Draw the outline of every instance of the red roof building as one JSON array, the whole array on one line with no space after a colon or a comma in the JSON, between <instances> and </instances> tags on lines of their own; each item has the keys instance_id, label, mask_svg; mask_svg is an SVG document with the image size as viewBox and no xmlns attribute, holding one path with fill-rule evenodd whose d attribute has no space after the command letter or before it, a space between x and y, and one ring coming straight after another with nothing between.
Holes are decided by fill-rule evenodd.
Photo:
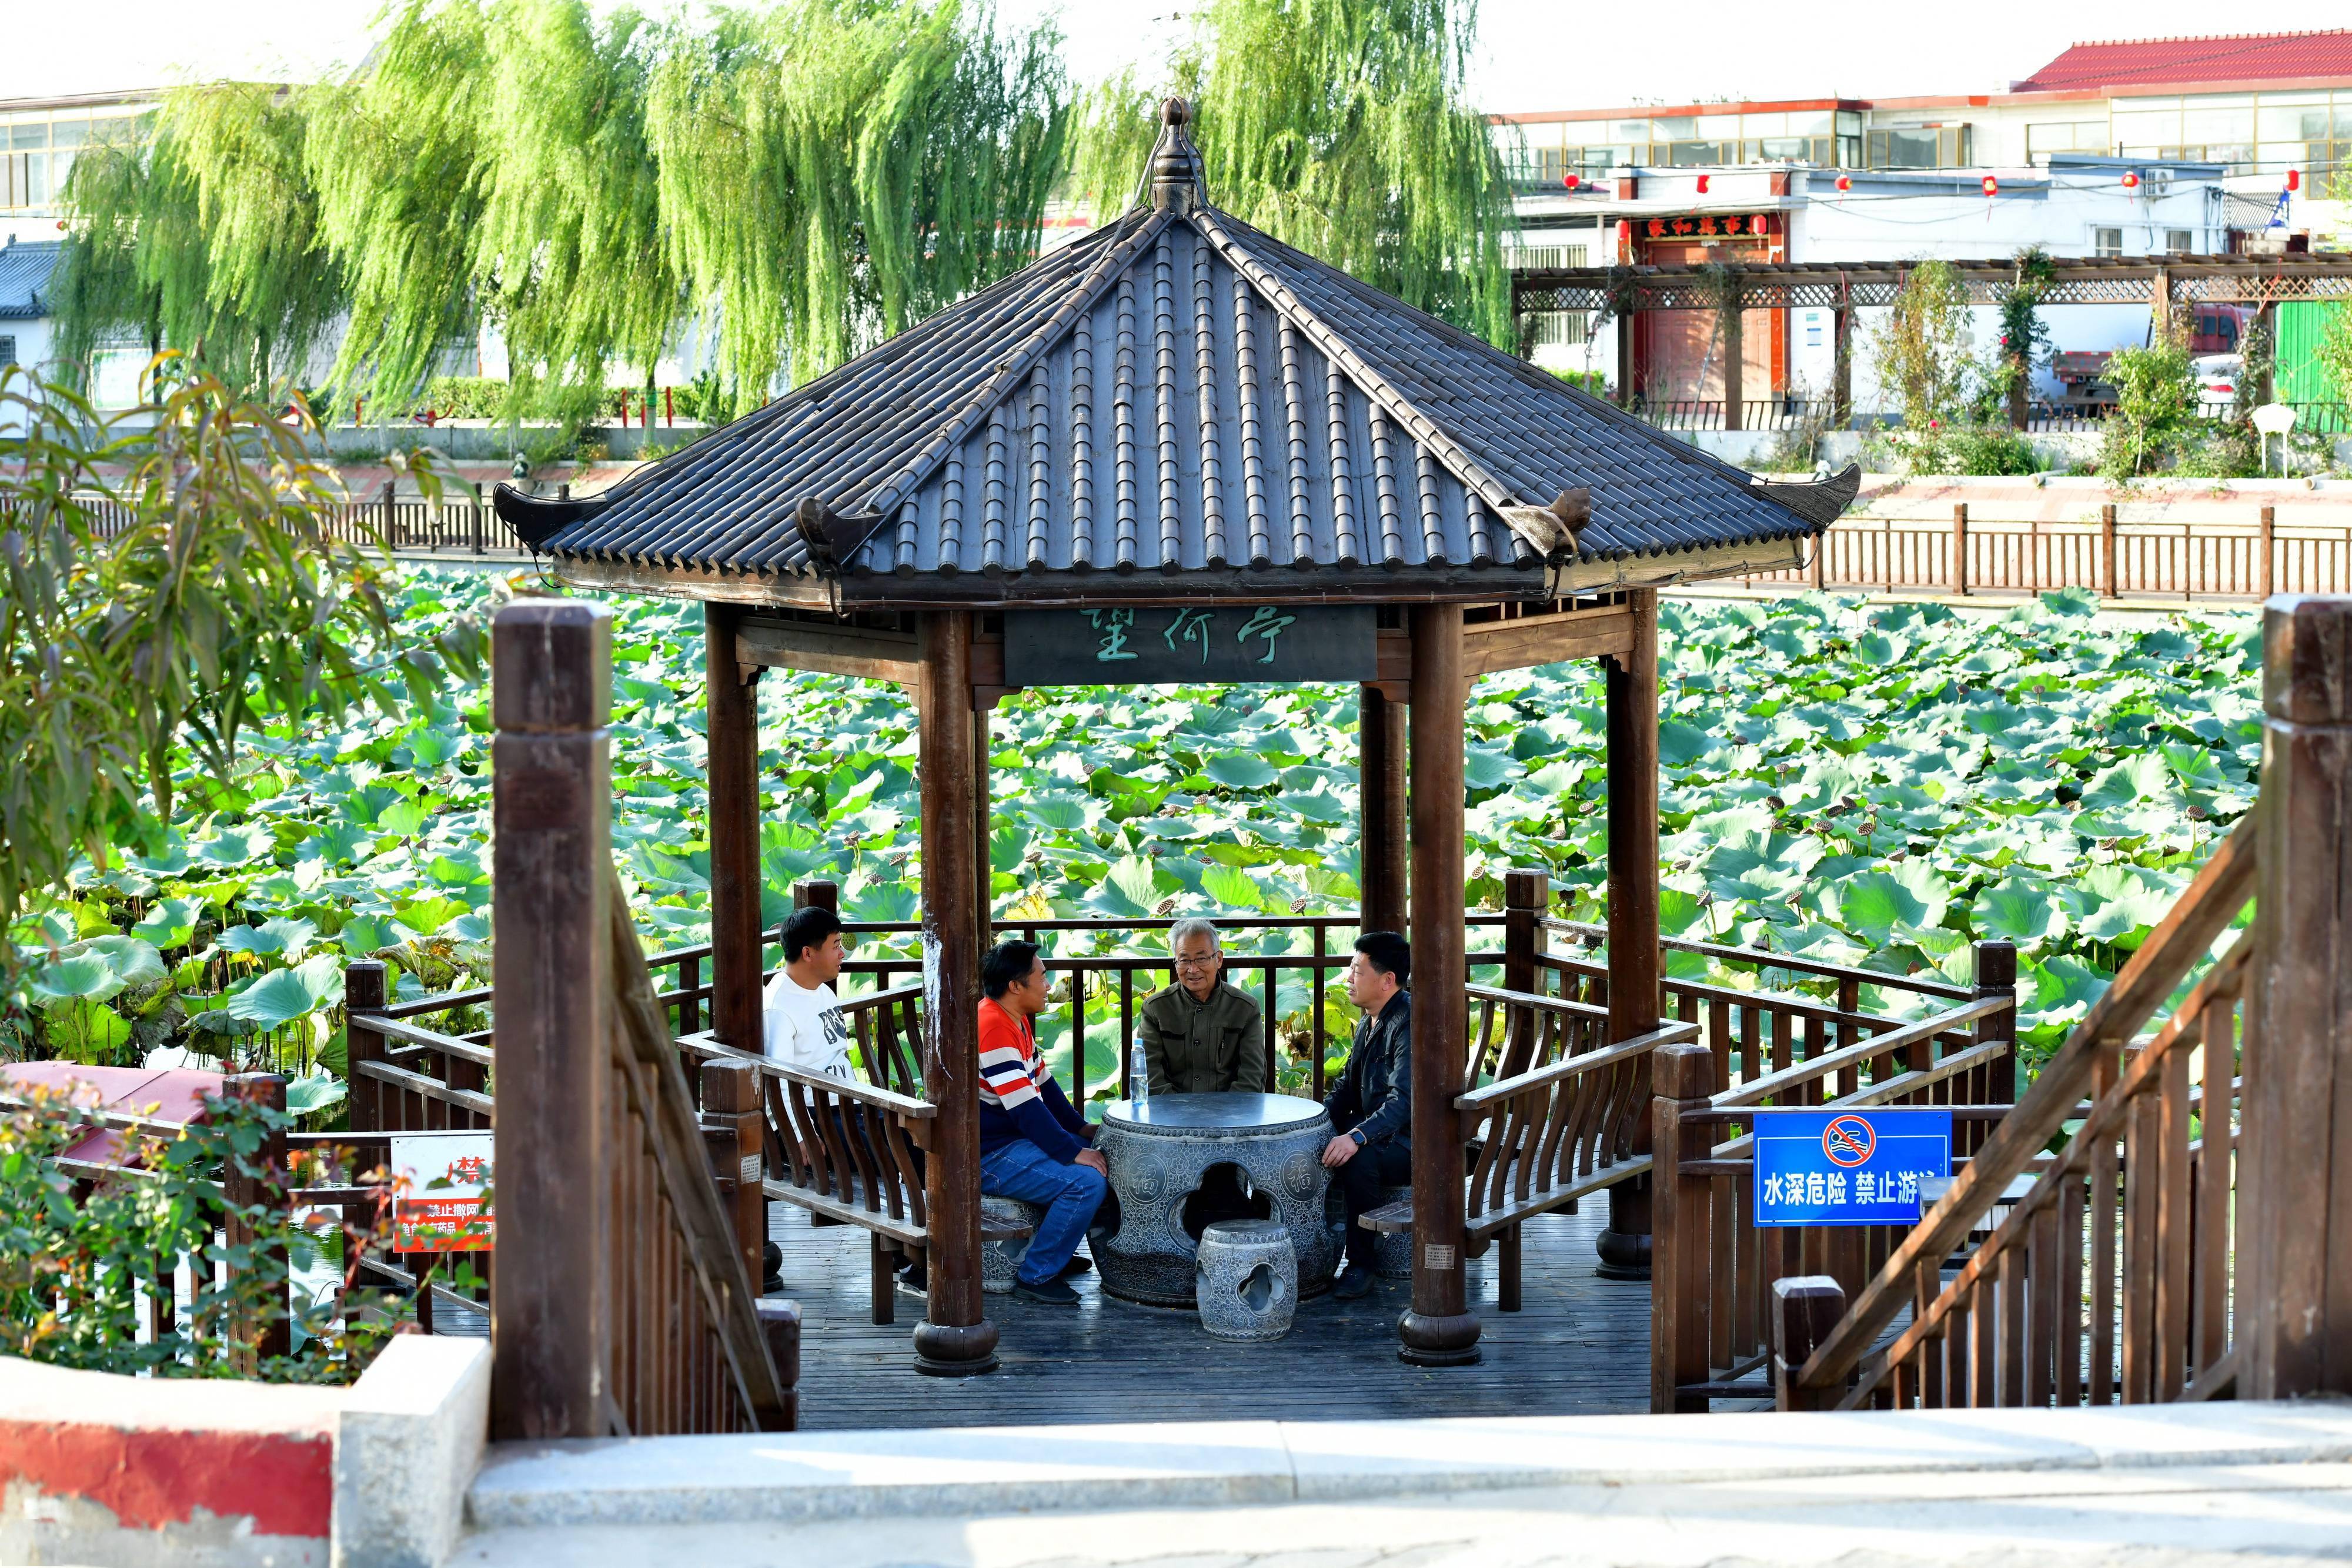
<instances>
[{"instance_id":1,"label":"red roof building","mask_svg":"<svg viewBox=\"0 0 2352 1568\"><path fill-rule=\"evenodd\" d=\"M2290 33L2235 35L2076 43L2011 89L2015 92L2052 92L2227 83L2251 84L2323 81L2352 77L2352 28Z\"/></svg>"}]
</instances>

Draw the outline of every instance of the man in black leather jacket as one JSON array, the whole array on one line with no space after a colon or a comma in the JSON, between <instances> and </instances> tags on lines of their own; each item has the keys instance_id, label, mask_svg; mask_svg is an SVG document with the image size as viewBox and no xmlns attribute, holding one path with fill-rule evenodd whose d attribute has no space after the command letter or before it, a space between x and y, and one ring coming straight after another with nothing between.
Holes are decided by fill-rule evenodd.
<instances>
[{"instance_id":1,"label":"man in black leather jacket","mask_svg":"<svg viewBox=\"0 0 2352 1568\"><path fill-rule=\"evenodd\" d=\"M1395 932L1373 932L1359 937L1346 977L1350 998L1362 1013L1349 1058L1336 1085L1322 1102L1337 1133L1319 1156L1345 1197L1347 1265L1333 1288L1335 1297L1347 1301L1365 1296L1373 1286L1373 1234L1359 1226L1359 1217L1382 1204L1384 1188L1405 1185L1411 1181L1412 1009L1409 943Z\"/></svg>"}]
</instances>

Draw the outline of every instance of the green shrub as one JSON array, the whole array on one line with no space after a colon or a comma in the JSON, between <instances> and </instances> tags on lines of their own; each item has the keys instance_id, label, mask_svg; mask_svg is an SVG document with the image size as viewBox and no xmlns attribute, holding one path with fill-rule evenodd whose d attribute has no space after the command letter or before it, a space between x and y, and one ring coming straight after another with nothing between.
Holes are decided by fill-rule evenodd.
<instances>
[{"instance_id":1,"label":"green shrub","mask_svg":"<svg viewBox=\"0 0 2352 1568\"><path fill-rule=\"evenodd\" d=\"M2117 350L2110 359L2104 375L2118 394L2116 406L2106 422L2098 472L2112 480L2126 480L2165 470L2206 434L2198 414L2199 395L2186 345L2177 340Z\"/></svg>"},{"instance_id":2,"label":"green shrub","mask_svg":"<svg viewBox=\"0 0 2352 1568\"><path fill-rule=\"evenodd\" d=\"M352 1259L383 1240L383 1225L349 1235L330 1220L308 1230L276 1221L261 1207L233 1209L219 1183L226 1173L303 1185L313 1171L347 1171L351 1159L305 1151L297 1172L269 1172L262 1155L268 1132L290 1122L283 1113L236 1098L211 1102L207 1119L169 1140L151 1135L139 1142L140 1168L100 1176L83 1192L54 1159L100 1124L53 1091L37 1090L0 1117L0 1353L72 1368L166 1377L254 1377L281 1383L346 1384L359 1376L410 1310L406 1301L356 1288L355 1270L346 1266L341 1290L287 1307L289 1277L317 1258ZM193 1262L194 1297L150 1343L137 1343L137 1326L151 1311L158 1280L183 1260ZM290 1352L263 1358L257 1354L262 1333L279 1322L290 1324ZM227 1242L224 1227L232 1215L260 1228L257 1244Z\"/></svg>"}]
</instances>

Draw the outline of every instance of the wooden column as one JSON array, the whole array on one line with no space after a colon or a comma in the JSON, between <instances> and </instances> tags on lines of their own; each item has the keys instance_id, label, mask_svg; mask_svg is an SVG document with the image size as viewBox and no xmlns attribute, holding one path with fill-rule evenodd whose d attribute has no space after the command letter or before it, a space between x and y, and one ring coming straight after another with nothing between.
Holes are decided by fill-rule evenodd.
<instances>
[{"instance_id":1,"label":"wooden column","mask_svg":"<svg viewBox=\"0 0 2352 1568\"><path fill-rule=\"evenodd\" d=\"M1607 744L1609 1032L1612 1042L1633 1038L1658 1027L1660 997L1658 827L1658 713L1655 591L1636 589L1627 595L1634 621L1633 645L1624 656L1604 660ZM1634 1280L1649 1278L1652 1183L1646 1176L1610 1187L1610 1223L1598 1239L1601 1276ZM1636 1124L1636 1153L1648 1129Z\"/></svg>"},{"instance_id":2,"label":"wooden column","mask_svg":"<svg viewBox=\"0 0 2352 1568\"><path fill-rule=\"evenodd\" d=\"M500 609L493 623L495 1015L499 1020L494 1151L500 1233L491 1290L492 1437L501 1439L588 1437L609 1434L609 1186L604 1153L612 1022L605 889L610 858L608 747L610 612L587 601L524 599Z\"/></svg>"},{"instance_id":3,"label":"wooden column","mask_svg":"<svg viewBox=\"0 0 2352 1568\"><path fill-rule=\"evenodd\" d=\"M1615 352L1617 382L1617 403L1622 408L1632 408L1638 400L1640 369L1637 329L1639 315L1632 307L1629 291L1628 300L1616 316Z\"/></svg>"},{"instance_id":4,"label":"wooden column","mask_svg":"<svg viewBox=\"0 0 2352 1568\"><path fill-rule=\"evenodd\" d=\"M1835 428L1843 430L1852 426L1853 308L1849 284L1842 274L1839 282L1837 301L1832 309L1832 348L1833 351L1832 396Z\"/></svg>"},{"instance_id":5,"label":"wooden column","mask_svg":"<svg viewBox=\"0 0 2352 1568\"><path fill-rule=\"evenodd\" d=\"M2276 540L2275 536L2275 507L2265 505L2259 510L2256 573L2257 591L2266 601L2275 591Z\"/></svg>"},{"instance_id":6,"label":"wooden column","mask_svg":"<svg viewBox=\"0 0 2352 1568\"><path fill-rule=\"evenodd\" d=\"M973 747L973 829L975 840L977 948L983 955L993 946L992 810L989 778L991 770L991 705L976 702L972 712ZM1083 1083L1074 1082L1070 1089L1074 1103L1083 1103Z\"/></svg>"},{"instance_id":7,"label":"wooden column","mask_svg":"<svg viewBox=\"0 0 2352 1568\"><path fill-rule=\"evenodd\" d=\"M2114 504L2103 504L2101 510L2101 538L2100 550L2101 596L2109 599L2117 598L2119 591L2117 509Z\"/></svg>"},{"instance_id":8,"label":"wooden column","mask_svg":"<svg viewBox=\"0 0 2352 1568\"><path fill-rule=\"evenodd\" d=\"M1406 705L1390 700L1377 686L1360 685L1360 884L1361 929L1402 932L1407 919L1408 853L1406 756Z\"/></svg>"},{"instance_id":9,"label":"wooden column","mask_svg":"<svg viewBox=\"0 0 2352 1568\"><path fill-rule=\"evenodd\" d=\"M1415 1365L1459 1365L1479 1360L1480 1318L1466 1307L1464 1249L1464 1158L1459 1117L1453 1102L1461 1091L1468 1028L1465 897L1465 661L1463 612L1458 606L1424 606L1412 609L1410 800L1412 868L1411 881L1413 1254L1412 1308L1400 1319L1401 1356Z\"/></svg>"},{"instance_id":10,"label":"wooden column","mask_svg":"<svg viewBox=\"0 0 2352 1568\"><path fill-rule=\"evenodd\" d=\"M993 1370L998 1331L982 1314L976 1049L982 919L977 903L979 844L975 841L980 785L970 658L971 614L954 611L928 612L921 622L918 693L926 1038L923 1067L926 1096L936 1107L925 1170L929 1226L927 1253L927 1316L914 1333L918 1369L933 1375L961 1375Z\"/></svg>"},{"instance_id":11,"label":"wooden column","mask_svg":"<svg viewBox=\"0 0 2352 1568\"><path fill-rule=\"evenodd\" d=\"M1954 506L1951 541L1950 584L1954 594L1964 596L1969 594L1969 510L1965 503Z\"/></svg>"},{"instance_id":12,"label":"wooden column","mask_svg":"<svg viewBox=\"0 0 2352 1568\"><path fill-rule=\"evenodd\" d=\"M1712 1054L1704 1044L1664 1046L1652 1054L1651 1145L1658 1166L1656 1213L1660 1240L1651 1293L1651 1408L1654 1413L1706 1412L1706 1397L1677 1392L1708 1377L1709 1181L1683 1170L1684 1162L1710 1147L1715 1130L1703 1124L1685 1129L1683 1116L1705 1109L1714 1088Z\"/></svg>"},{"instance_id":13,"label":"wooden column","mask_svg":"<svg viewBox=\"0 0 2352 1568\"><path fill-rule=\"evenodd\" d=\"M761 959L764 944L761 917L759 821L759 744L755 668L747 672L738 657L736 629L743 612L732 605L706 603L706 652L708 786L712 942L710 1020L719 1040L741 1051L761 1050Z\"/></svg>"},{"instance_id":14,"label":"wooden column","mask_svg":"<svg viewBox=\"0 0 2352 1568\"><path fill-rule=\"evenodd\" d=\"M1717 308L1718 335L1723 359L1723 381L1725 405L1724 430L1738 431L1744 427L1744 322L1738 298L1738 287L1736 281L1727 288L1727 300Z\"/></svg>"},{"instance_id":15,"label":"wooden column","mask_svg":"<svg viewBox=\"0 0 2352 1568\"><path fill-rule=\"evenodd\" d=\"M2240 1229L2240 1335L2247 1358L2238 1397L2263 1399L2352 1393L2352 1134L2342 1108L2352 1096L2352 599L2281 595L2266 605L2264 631L2264 758L2261 781L2255 971L2247 1003L2242 1188L2236 1209Z\"/></svg>"}]
</instances>

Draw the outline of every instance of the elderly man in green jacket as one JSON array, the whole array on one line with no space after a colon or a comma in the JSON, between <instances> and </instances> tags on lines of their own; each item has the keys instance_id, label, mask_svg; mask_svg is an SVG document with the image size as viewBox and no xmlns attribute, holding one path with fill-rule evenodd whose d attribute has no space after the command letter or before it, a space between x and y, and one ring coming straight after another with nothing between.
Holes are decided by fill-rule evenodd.
<instances>
[{"instance_id":1,"label":"elderly man in green jacket","mask_svg":"<svg viewBox=\"0 0 2352 1568\"><path fill-rule=\"evenodd\" d=\"M1138 1035L1143 1044L1151 1095L1234 1091L1263 1093L1270 1091L1260 1008L1246 993L1222 981L1223 956L1216 930L1209 921L1195 918L1178 922L1170 932L1171 950L1177 983L1148 997L1139 1012Z\"/></svg>"}]
</instances>

